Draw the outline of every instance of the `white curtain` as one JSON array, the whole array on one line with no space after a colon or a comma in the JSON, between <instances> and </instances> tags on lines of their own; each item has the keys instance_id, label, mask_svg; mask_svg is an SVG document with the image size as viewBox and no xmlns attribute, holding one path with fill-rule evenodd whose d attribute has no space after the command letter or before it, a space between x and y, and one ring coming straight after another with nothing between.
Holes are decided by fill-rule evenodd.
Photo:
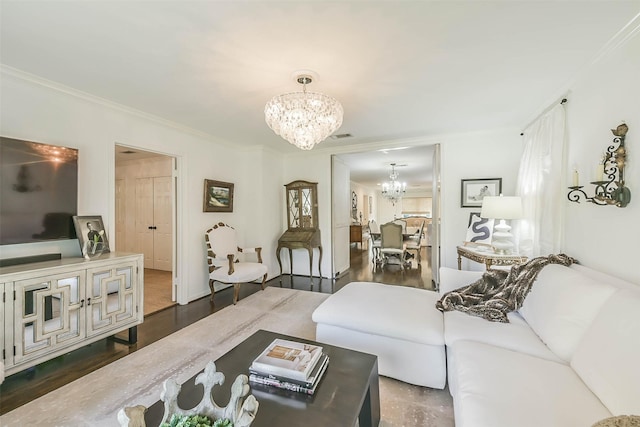
<instances>
[{"instance_id":1,"label":"white curtain","mask_svg":"<svg viewBox=\"0 0 640 427\"><path fill-rule=\"evenodd\" d=\"M565 105L558 104L542 115L524 131L524 150L520 165L517 187L517 194L521 196L523 205L523 219L515 222L513 226L520 253L529 257L541 256L559 252L562 244L562 218L563 214L562 203L566 195L564 163L565 141Z\"/></svg>"}]
</instances>

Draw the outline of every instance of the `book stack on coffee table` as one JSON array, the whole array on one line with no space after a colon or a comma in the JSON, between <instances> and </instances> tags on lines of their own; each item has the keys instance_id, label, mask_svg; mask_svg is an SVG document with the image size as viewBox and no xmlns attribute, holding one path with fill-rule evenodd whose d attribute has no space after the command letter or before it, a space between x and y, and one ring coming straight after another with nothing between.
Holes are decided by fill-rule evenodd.
<instances>
[{"instance_id":1,"label":"book stack on coffee table","mask_svg":"<svg viewBox=\"0 0 640 427\"><path fill-rule=\"evenodd\" d=\"M306 394L313 395L329 363L329 357L323 353L321 346L280 339L275 339L252 363L249 369L250 373L249 378L250 382Z\"/></svg>"}]
</instances>

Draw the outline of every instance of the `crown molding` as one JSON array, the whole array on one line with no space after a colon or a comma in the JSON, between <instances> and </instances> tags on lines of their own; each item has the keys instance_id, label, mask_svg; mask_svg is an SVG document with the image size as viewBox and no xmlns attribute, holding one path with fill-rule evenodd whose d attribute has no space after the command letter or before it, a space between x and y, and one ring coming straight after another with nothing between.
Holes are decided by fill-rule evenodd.
<instances>
[{"instance_id":1,"label":"crown molding","mask_svg":"<svg viewBox=\"0 0 640 427\"><path fill-rule=\"evenodd\" d=\"M15 68L4 64L0 64L0 74L8 76L28 82L32 84L40 86L77 98L134 116L198 137L230 147L237 147L237 145L209 134L155 115L112 101L100 97L30 73Z\"/></svg>"}]
</instances>

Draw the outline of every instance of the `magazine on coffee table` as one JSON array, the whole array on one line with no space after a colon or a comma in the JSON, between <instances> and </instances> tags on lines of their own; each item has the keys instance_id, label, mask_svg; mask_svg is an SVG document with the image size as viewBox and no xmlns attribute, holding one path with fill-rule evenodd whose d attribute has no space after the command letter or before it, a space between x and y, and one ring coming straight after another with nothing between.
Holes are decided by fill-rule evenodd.
<instances>
[{"instance_id":1,"label":"magazine on coffee table","mask_svg":"<svg viewBox=\"0 0 640 427\"><path fill-rule=\"evenodd\" d=\"M321 346L292 341L281 339L275 339L251 364L250 369L264 376L272 375L281 377L285 379L290 379L308 382L311 372L322 355L322 348Z\"/></svg>"}]
</instances>

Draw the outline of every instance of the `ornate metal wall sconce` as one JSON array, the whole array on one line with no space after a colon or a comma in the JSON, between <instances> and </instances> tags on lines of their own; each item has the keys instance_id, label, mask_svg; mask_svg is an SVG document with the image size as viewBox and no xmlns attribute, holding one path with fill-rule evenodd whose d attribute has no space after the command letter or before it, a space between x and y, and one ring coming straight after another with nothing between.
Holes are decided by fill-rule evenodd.
<instances>
[{"instance_id":1,"label":"ornate metal wall sconce","mask_svg":"<svg viewBox=\"0 0 640 427\"><path fill-rule=\"evenodd\" d=\"M624 172L626 156L625 139L628 130L628 126L622 122L616 129L611 129L614 135L613 144L609 146L604 154L600 167L605 177L597 177L597 181L591 182L595 187L595 195L590 197L582 190L584 186L579 186L574 178L574 186L569 187L568 200L579 203L582 197L587 201L599 205L614 205L620 207L624 207L629 204L631 196L630 191L624 184Z\"/></svg>"}]
</instances>

